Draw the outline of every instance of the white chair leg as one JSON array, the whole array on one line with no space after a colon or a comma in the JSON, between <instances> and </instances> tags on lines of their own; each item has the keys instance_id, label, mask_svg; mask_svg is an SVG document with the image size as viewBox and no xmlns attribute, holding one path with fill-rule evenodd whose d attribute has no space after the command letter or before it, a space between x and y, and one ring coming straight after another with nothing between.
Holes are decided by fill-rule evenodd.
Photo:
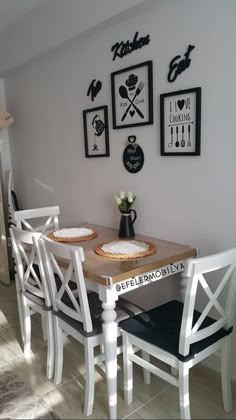
<instances>
[{"instance_id":1,"label":"white chair leg","mask_svg":"<svg viewBox=\"0 0 236 420\"><path fill-rule=\"evenodd\" d=\"M124 378L124 398L126 403L128 404L132 403L133 395L133 363L129 358L129 353L133 352L132 350L132 346L129 342L128 336L125 334L123 334L123 358Z\"/></svg>"},{"instance_id":2,"label":"white chair leg","mask_svg":"<svg viewBox=\"0 0 236 420\"><path fill-rule=\"evenodd\" d=\"M62 329L60 326L58 318L55 316L53 316L54 322L54 327L55 347L55 366L54 379L54 383L57 385L61 383L62 378L63 358L63 336Z\"/></svg>"},{"instance_id":3,"label":"white chair leg","mask_svg":"<svg viewBox=\"0 0 236 420\"><path fill-rule=\"evenodd\" d=\"M190 412L189 390L189 368L187 364L188 363L185 363L179 362L179 391L180 411L180 416L182 420L189 419L191 419Z\"/></svg>"},{"instance_id":4,"label":"white chair leg","mask_svg":"<svg viewBox=\"0 0 236 420\"><path fill-rule=\"evenodd\" d=\"M150 384L151 382L151 372L149 370L145 369L143 369L144 379L144 383L146 384ZM149 353L146 352L142 350L142 358L148 362L150 362L150 357Z\"/></svg>"},{"instance_id":5,"label":"white chair leg","mask_svg":"<svg viewBox=\"0 0 236 420\"><path fill-rule=\"evenodd\" d=\"M20 324L21 333L22 343L24 344L25 339L24 324L24 318L23 314L22 299L21 294L17 292L17 298L18 308Z\"/></svg>"},{"instance_id":6,"label":"white chair leg","mask_svg":"<svg viewBox=\"0 0 236 420\"><path fill-rule=\"evenodd\" d=\"M23 295L22 297L22 303L24 322L24 354L26 357L30 355L31 351L31 324L30 309L27 304L26 298Z\"/></svg>"},{"instance_id":7,"label":"white chair leg","mask_svg":"<svg viewBox=\"0 0 236 420\"><path fill-rule=\"evenodd\" d=\"M232 337L228 336L224 345L222 349L221 356L221 373L222 391L223 403L225 412L229 413L232 409L232 404L231 383L231 372L230 368L231 364L231 338Z\"/></svg>"},{"instance_id":8,"label":"white chair leg","mask_svg":"<svg viewBox=\"0 0 236 420\"><path fill-rule=\"evenodd\" d=\"M94 349L92 345L93 344L90 344L89 340L85 340L84 347L85 355L86 377L85 397L84 410L84 414L85 416L89 416L92 414L94 401L94 396L95 376L94 355Z\"/></svg>"},{"instance_id":9,"label":"white chair leg","mask_svg":"<svg viewBox=\"0 0 236 420\"><path fill-rule=\"evenodd\" d=\"M47 322L48 340L47 359L47 366L46 375L48 379L51 379L53 377L54 367L54 353L55 349L54 342L54 336L53 319L53 315L51 311L48 311L46 315Z\"/></svg>"},{"instance_id":10,"label":"white chair leg","mask_svg":"<svg viewBox=\"0 0 236 420\"><path fill-rule=\"evenodd\" d=\"M19 316L20 324L21 334L22 342L23 344L25 339L24 337L25 333L24 332L24 318L23 314L22 299L20 288L19 289L17 274L15 276L15 282L16 292L18 307Z\"/></svg>"},{"instance_id":11,"label":"white chair leg","mask_svg":"<svg viewBox=\"0 0 236 420\"><path fill-rule=\"evenodd\" d=\"M42 327L43 339L46 341L48 337L47 324L47 315L44 313L42 313L41 316Z\"/></svg>"}]
</instances>

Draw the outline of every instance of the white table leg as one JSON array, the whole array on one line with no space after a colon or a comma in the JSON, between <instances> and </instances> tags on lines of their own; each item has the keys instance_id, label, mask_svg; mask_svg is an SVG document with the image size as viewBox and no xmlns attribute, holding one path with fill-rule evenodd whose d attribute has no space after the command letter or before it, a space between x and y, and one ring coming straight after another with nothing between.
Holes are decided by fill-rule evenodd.
<instances>
[{"instance_id":1,"label":"white table leg","mask_svg":"<svg viewBox=\"0 0 236 420\"><path fill-rule=\"evenodd\" d=\"M104 347L106 373L107 387L109 410L109 419L117 419L117 324L115 321L117 315L115 309L116 304L115 301L118 298L109 294L109 289L105 295L106 296L101 296L103 301L102 305L103 309L102 317L103 321Z\"/></svg>"}]
</instances>

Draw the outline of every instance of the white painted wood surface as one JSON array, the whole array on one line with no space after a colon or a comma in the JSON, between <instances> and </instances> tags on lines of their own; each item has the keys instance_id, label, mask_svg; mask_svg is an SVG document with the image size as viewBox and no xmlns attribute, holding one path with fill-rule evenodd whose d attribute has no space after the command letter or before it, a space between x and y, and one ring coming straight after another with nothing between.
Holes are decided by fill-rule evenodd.
<instances>
[{"instance_id":1,"label":"white painted wood surface","mask_svg":"<svg viewBox=\"0 0 236 420\"><path fill-rule=\"evenodd\" d=\"M236 248L211 256L189 260L186 265L185 276L188 280L185 296L179 343L179 354L185 356L189 355L190 351L190 345L211 336L222 328L228 328L232 327L232 323L235 299L236 279L235 273L236 261ZM151 372L179 388L179 398L181 419L190 419L189 388L189 371L191 367L203 360L212 354L221 350L221 366L222 390L224 409L228 413L232 408L230 366L231 334L227 335L198 353L193 358L188 361L183 362L173 355L156 346L153 345L121 329L124 341L124 386L125 400L128 404L132 402L132 392L133 386L132 363L136 363ZM158 368L143 358L134 354L133 345L170 365L172 369L170 374ZM208 298L206 305L197 321L193 324L193 318L196 302L196 297L197 289L201 285ZM213 306L218 313L218 317L213 324L200 330L201 326ZM216 285L214 293L209 287L206 274L214 272ZM225 305L220 304L218 300L219 296L224 289L227 289L228 296ZM221 273L222 276L220 281L215 272ZM178 369L178 378L175 377L175 370ZM223 275L221 270L225 268Z\"/></svg>"}]
</instances>

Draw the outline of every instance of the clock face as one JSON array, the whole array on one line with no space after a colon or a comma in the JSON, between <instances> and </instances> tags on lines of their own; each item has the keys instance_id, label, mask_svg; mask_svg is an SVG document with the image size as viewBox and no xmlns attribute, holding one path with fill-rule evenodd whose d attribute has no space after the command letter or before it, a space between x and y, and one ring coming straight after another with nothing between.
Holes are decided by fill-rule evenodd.
<instances>
[{"instance_id":1,"label":"clock face","mask_svg":"<svg viewBox=\"0 0 236 420\"><path fill-rule=\"evenodd\" d=\"M136 173L140 171L144 163L144 154L142 148L137 144L133 143L126 146L123 153L123 162L126 169L131 173Z\"/></svg>"}]
</instances>

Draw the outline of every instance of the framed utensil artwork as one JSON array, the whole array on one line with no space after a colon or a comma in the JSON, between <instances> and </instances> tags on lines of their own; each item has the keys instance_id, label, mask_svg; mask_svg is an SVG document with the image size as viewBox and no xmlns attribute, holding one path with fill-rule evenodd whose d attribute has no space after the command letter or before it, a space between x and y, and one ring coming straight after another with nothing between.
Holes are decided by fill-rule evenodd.
<instances>
[{"instance_id":1,"label":"framed utensil artwork","mask_svg":"<svg viewBox=\"0 0 236 420\"><path fill-rule=\"evenodd\" d=\"M108 116L108 108L109 107L105 106L98 107L89 109L83 111L84 134L85 146L85 154L87 158L94 157L105 157L110 156L109 145L109 139Z\"/></svg>"},{"instance_id":2,"label":"framed utensil artwork","mask_svg":"<svg viewBox=\"0 0 236 420\"><path fill-rule=\"evenodd\" d=\"M113 124L113 128L115 129L138 126L153 124L153 70L152 61L148 61L111 73L112 108Z\"/></svg>"},{"instance_id":3,"label":"framed utensil artwork","mask_svg":"<svg viewBox=\"0 0 236 420\"><path fill-rule=\"evenodd\" d=\"M184 156L200 155L201 117L201 87L167 93L160 95L160 125L161 147L161 155Z\"/></svg>"}]
</instances>

